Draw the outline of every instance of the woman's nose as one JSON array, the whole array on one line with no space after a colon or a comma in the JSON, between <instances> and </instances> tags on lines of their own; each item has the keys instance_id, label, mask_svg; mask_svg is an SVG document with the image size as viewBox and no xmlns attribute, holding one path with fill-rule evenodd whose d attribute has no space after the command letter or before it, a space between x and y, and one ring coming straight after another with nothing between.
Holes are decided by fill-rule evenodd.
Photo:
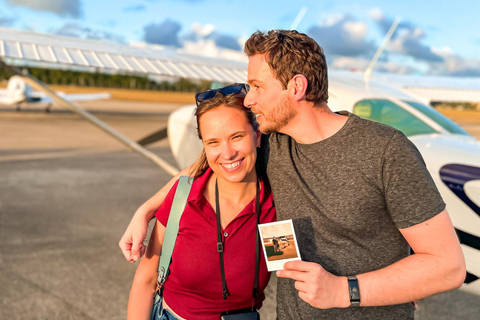
<instances>
[{"instance_id":1,"label":"woman's nose","mask_svg":"<svg viewBox=\"0 0 480 320\"><path fill-rule=\"evenodd\" d=\"M222 157L225 159L230 159L228 160L235 158L235 157L237 154L237 152L234 147L230 143L226 143L223 148L222 151Z\"/></svg>"}]
</instances>

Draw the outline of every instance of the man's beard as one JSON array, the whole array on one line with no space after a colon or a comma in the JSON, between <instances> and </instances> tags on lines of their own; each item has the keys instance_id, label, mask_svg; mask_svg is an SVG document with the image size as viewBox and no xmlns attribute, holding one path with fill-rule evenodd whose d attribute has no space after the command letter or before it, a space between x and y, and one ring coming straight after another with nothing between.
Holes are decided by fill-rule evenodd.
<instances>
[{"instance_id":1,"label":"man's beard","mask_svg":"<svg viewBox=\"0 0 480 320\"><path fill-rule=\"evenodd\" d=\"M277 105L271 112L267 114L263 114L263 123L259 124L259 128L262 133L268 134L278 132L285 126L286 126L291 119L297 115L297 110L295 110L290 102L287 98L286 95L282 95L281 99Z\"/></svg>"}]
</instances>

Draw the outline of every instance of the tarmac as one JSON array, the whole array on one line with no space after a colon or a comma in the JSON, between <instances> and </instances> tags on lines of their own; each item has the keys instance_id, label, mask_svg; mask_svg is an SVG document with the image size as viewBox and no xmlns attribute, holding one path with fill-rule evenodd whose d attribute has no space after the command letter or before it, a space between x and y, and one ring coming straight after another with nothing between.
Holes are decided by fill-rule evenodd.
<instances>
[{"instance_id":1,"label":"tarmac","mask_svg":"<svg viewBox=\"0 0 480 320\"><path fill-rule=\"evenodd\" d=\"M137 264L126 262L118 246L118 242L136 209L170 179L170 175L139 154L125 150L123 146L76 115L54 108L52 113L44 113L42 108L29 106L17 113L14 107L0 107L0 320L93 319L125 319L130 287ZM168 114L181 105L138 103L118 101L77 103L132 139L137 140L165 126ZM419 301L416 318L421 320L434 319L477 319L480 312L480 297L455 290ZM262 320L275 320L275 277L267 292L267 299L262 310ZM175 165L166 140L153 144L149 149L170 163Z\"/></svg>"}]
</instances>

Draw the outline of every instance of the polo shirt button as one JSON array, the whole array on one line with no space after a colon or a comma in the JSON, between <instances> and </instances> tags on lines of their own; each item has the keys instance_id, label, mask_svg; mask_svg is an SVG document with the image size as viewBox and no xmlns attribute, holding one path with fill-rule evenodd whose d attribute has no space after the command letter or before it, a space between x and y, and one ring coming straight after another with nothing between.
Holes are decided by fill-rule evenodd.
<instances>
[{"instance_id":1,"label":"polo shirt button","mask_svg":"<svg viewBox=\"0 0 480 320\"><path fill-rule=\"evenodd\" d=\"M228 233L226 232L224 232L224 237L227 237L228 235Z\"/></svg>"}]
</instances>

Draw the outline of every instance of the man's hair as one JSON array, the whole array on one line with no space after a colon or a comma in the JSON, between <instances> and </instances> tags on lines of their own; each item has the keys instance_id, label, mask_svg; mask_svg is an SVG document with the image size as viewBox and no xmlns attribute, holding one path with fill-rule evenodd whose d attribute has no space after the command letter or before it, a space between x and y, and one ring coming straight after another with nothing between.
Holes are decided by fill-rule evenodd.
<instances>
[{"instance_id":1,"label":"man's hair","mask_svg":"<svg viewBox=\"0 0 480 320\"><path fill-rule=\"evenodd\" d=\"M265 54L266 61L275 76L281 83L286 90L288 82L296 75L300 74L304 75L308 81L308 85L306 91L306 101L312 101L316 104L328 101L328 81L327 66L323 50L313 39L305 34L292 30L271 30L266 33L259 31L252 34L245 44L244 50L248 57L259 54Z\"/></svg>"}]
</instances>

